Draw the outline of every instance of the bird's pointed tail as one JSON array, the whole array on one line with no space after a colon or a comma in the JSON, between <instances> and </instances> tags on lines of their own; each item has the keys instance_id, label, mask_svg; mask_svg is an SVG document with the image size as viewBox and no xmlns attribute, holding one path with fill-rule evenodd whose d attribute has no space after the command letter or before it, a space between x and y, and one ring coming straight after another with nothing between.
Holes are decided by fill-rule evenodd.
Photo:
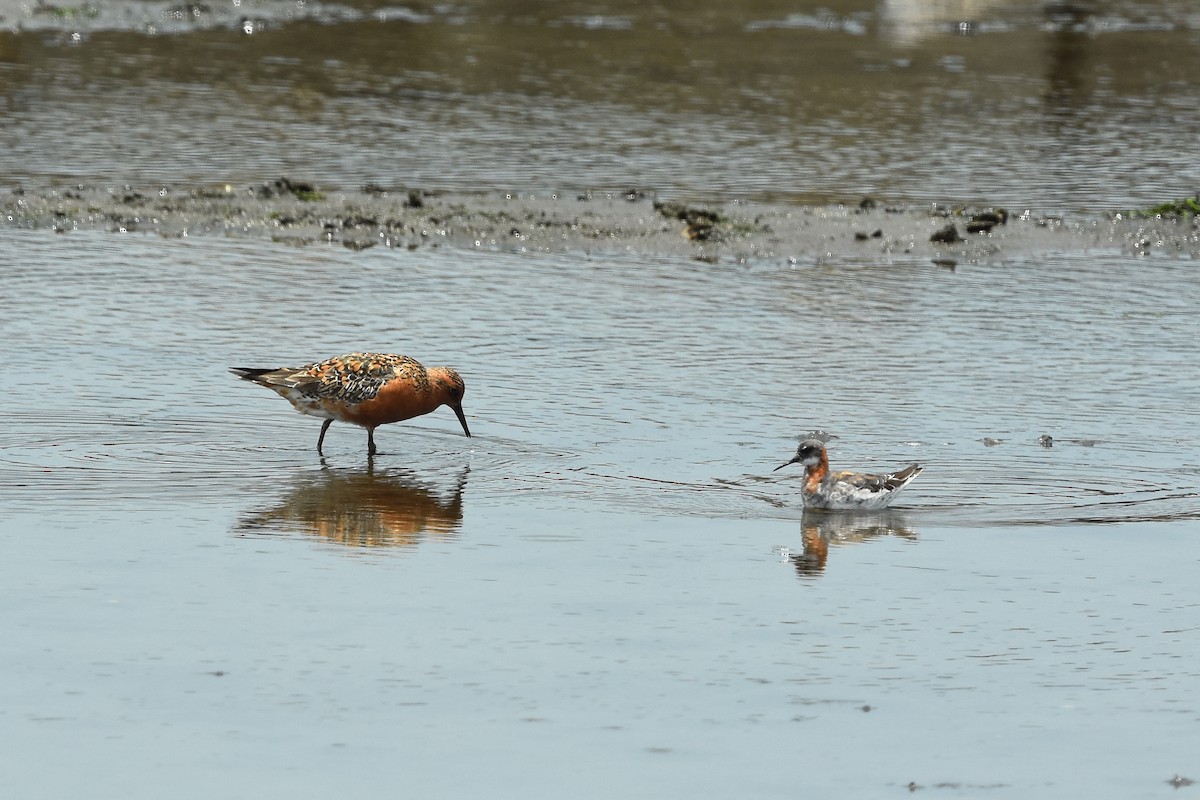
<instances>
[{"instance_id":1,"label":"bird's pointed tail","mask_svg":"<svg viewBox=\"0 0 1200 800\"><path fill-rule=\"evenodd\" d=\"M252 381L256 381L264 375L274 371L273 369L259 368L229 367L229 371L232 373L245 380Z\"/></svg>"}]
</instances>

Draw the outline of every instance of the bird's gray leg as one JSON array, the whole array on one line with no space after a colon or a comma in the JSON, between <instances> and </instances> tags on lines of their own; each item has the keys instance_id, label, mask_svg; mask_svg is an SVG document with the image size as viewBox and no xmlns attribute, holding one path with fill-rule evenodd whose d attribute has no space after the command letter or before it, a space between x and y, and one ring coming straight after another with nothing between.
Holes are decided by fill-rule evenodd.
<instances>
[{"instance_id":1,"label":"bird's gray leg","mask_svg":"<svg viewBox=\"0 0 1200 800\"><path fill-rule=\"evenodd\" d=\"M368 455L372 456L376 454L376 446L373 437L373 428L368 428Z\"/></svg>"},{"instance_id":2,"label":"bird's gray leg","mask_svg":"<svg viewBox=\"0 0 1200 800\"><path fill-rule=\"evenodd\" d=\"M318 440L317 446L318 454L323 456L322 446L325 435L333 420L331 419L326 419L323 423Z\"/></svg>"}]
</instances>

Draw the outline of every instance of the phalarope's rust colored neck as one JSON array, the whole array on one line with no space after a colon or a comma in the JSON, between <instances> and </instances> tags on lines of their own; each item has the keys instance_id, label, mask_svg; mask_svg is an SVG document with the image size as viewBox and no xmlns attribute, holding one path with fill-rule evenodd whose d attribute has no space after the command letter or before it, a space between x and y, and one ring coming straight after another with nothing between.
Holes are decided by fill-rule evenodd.
<instances>
[{"instance_id":1,"label":"phalarope's rust colored neck","mask_svg":"<svg viewBox=\"0 0 1200 800\"><path fill-rule=\"evenodd\" d=\"M923 468L915 463L894 473L882 474L868 474L846 471L830 472L827 452L823 443L815 438L801 442L793 459L777 467L776 471L792 464L799 463L805 467L806 473L802 494L805 507L815 509L872 510L885 508L906 485L922 472Z\"/></svg>"},{"instance_id":2,"label":"phalarope's rust colored neck","mask_svg":"<svg viewBox=\"0 0 1200 800\"><path fill-rule=\"evenodd\" d=\"M290 402L299 413L325 418L317 443L317 452L323 456L322 447L326 431L334 420L349 422L366 428L368 432L368 455L376 454L373 432L376 427L427 414L445 404L455 412L467 437L471 436L461 404L465 389L464 381L454 370L447 367L426 368L416 360L404 355L374 353L351 353L295 368L264 369L256 368L231 368L231 372L244 379L272 389Z\"/></svg>"}]
</instances>

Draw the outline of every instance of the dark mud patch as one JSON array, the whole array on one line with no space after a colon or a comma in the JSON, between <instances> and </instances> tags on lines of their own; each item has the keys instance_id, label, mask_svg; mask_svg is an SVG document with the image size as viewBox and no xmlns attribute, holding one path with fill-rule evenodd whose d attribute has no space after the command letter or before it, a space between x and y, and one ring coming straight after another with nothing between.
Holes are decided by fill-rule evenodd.
<instances>
[{"instance_id":1,"label":"dark mud patch","mask_svg":"<svg viewBox=\"0 0 1200 800\"><path fill-rule=\"evenodd\" d=\"M922 260L951 265L1041 253L1111 251L1196 257L1200 254L1200 227L1194 217L1129 218L1122 215L1067 218L983 207L893 206L870 200L840 205L806 206L734 201L698 206L638 189L601 193L449 193L402 186L368 185L352 189L322 187L305 180L283 177L257 185L10 187L0 195L0 218L12 227L68 233L80 230L153 233L168 237L202 236L261 237L292 245L338 245L354 250L448 246L523 252L615 253L689 258L708 263L760 261L803 262Z\"/></svg>"}]
</instances>

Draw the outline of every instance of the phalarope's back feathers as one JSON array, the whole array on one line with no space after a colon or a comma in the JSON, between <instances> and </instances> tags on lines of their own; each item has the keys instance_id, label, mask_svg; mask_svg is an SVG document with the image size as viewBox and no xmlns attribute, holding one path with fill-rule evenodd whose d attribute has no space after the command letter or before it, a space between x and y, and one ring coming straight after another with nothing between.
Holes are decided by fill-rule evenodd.
<instances>
[{"instance_id":1,"label":"phalarope's back feathers","mask_svg":"<svg viewBox=\"0 0 1200 800\"><path fill-rule=\"evenodd\" d=\"M904 487L923 471L916 463L894 473L869 474L846 471L831 472L829 468L827 451L823 443L813 438L800 443L794 458L776 468L778 470L795 463L801 464L807 469L801 496L806 507L821 509L880 509L886 507Z\"/></svg>"},{"instance_id":2,"label":"phalarope's back feathers","mask_svg":"<svg viewBox=\"0 0 1200 800\"><path fill-rule=\"evenodd\" d=\"M372 353L351 353L295 368L266 369L256 368L231 368L231 372L244 379L272 389L290 402L298 412L325 418L316 448L320 454L326 432L333 420L350 422L368 429L368 455L374 455L376 451L373 434L376 427L430 413L442 405L448 405L455 413L467 437L471 436L461 404L465 389L464 380L453 370L446 367L425 368L419 361L403 355Z\"/></svg>"}]
</instances>

